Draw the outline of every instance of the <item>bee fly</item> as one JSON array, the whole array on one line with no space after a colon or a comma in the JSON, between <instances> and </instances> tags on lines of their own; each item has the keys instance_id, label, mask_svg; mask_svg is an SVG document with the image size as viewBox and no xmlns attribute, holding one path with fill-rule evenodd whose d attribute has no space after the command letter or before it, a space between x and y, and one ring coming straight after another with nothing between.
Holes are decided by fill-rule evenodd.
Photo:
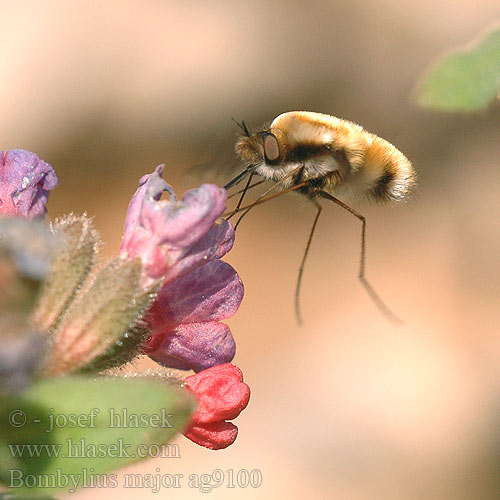
<instances>
[{"instance_id":1,"label":"bee fly","mask_svg":"<svg viewBox=\"0 0 500 500\"><path fill-rule=\"evenodd\" d=\"M401 323L385 305L365 278L365 236L366 218L340 199L364 198L376 202L397 202L405 199L415 182L415 174L410 162L400 151L387 141L365 130L357 124L333 116L312 112L294 111L284 113L275 118L270 125L255 133L251 134L245 123L238 124L242 131L235 148L237 155L248 166L224 186L226 190L248 177L247 182L235 210L230 216L243 211L235 227L240 223L241 219L253 206L290 191L301 193L313 202L317 210L300 267L295 294L295 306L297 321L301 323L299 296L303 270L314 232L322 209L317 199L326 199L335 203L359 219L362 225L361 242L361 257L358 277L370 296L382 313L395 323ZM249 206L240 208L247 190L263 181L250 185L255 174L266 180L273 181L274 185ZM269 196L270 191L280 190Z\"/></svg>"}]
</instances>

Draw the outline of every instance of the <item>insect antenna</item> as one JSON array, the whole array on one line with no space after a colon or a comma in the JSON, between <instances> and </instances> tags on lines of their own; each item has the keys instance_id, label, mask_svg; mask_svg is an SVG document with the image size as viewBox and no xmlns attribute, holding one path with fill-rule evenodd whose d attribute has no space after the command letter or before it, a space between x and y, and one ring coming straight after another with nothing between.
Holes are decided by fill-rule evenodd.
<instances>
[{"instance_id":1,"label":"insect antenna","mask_svg":"<svg viewBox=\"0 0 500 500\"><path fill-rule=\"evenodd\" d=\"M240 128L247 137L250 137L250 133L248 128L243 119L240 124L234 117L232 119L236 125Z\"/></svg>"}]
</instances>

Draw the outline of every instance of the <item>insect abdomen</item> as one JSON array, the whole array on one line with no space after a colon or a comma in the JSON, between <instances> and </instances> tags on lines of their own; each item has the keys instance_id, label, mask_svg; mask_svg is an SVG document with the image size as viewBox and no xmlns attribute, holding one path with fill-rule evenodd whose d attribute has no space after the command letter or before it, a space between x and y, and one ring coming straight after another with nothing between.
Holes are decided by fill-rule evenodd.
<instances>
[{"instance_id":1,"label":"insect abdomen","mask_svg":"<svg viewBox=\"0 0 500 500\"><path fill-rule=\"evenodd\" d=\"M405 199L414 182L414 174L411 164L407 158L391 144L377 136L370 133L365 147L359 167L343 182L337 184L333 183L331 187L332 194L344 194L350 197L365 198L376 202L399 201Z\"/></svg>"},{"instance_id":2,"label":"insect abdomen","mask_svg":"<svg viewBox=\"0 0 500 500\"><path fill-rule=\"evenodd\" d=\"M385 140L376 136L371 145L367 148L365 156L365 166L378 172L373 185L367 195L375 201L401 201L406 198L414 183L414 171L408 159L397 149L391 144Z\"/></svg>"}]
</instances>

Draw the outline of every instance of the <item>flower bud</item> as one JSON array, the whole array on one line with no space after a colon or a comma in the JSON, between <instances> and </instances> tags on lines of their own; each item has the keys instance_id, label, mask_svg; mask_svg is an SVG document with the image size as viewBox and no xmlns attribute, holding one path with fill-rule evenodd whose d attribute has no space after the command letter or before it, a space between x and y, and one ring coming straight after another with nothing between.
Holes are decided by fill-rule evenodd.
<instances>
[{"instance_id":1,"label":"flower bud","mask_svg":"<svg viewBox=\"0 0 500 500\"><path fill-rule=\"evenodd\" d=\"M56 329L52 334L52 343L43 372L48 375L57 375L78 371L98 371L125 363L136 356L146 334L141 317L151 304L154 298L153 290L144 290L139 284L141 273L141 265L139 259L127 260L116 258L94 276L92 282L78 295L62 318Z\"/></svg>"},{"instance_id":2,"label":"flower bud","mask_svg":"<svg viewBox=\"0 0 500 500\"><path fill-rule=\"evenodd\" d=\"M234 364L229 364L218 365L185 378L185 386L194 393L198 401L198 406L184 435L198 444L211 449L222 449L232 444L237 436L237 426L225 420L235 419L247 405L250 397L250 389L243 381L242 373Z\"/></svg>"}]
</instances>

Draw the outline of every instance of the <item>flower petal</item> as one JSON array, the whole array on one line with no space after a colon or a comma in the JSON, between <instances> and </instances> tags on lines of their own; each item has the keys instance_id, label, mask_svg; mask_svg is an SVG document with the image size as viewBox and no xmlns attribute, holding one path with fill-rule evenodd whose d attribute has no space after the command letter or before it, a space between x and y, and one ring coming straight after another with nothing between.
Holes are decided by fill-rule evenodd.
<instances>
[{"instance_id":1,"label":"flower petal","mask_svg":"<svg viewBox=\"0 0 500 500\"><path fill-rule=\"evenodd\" d=\"M238 428L232 423L223 421L213 422L215 423L193 425L189 427L189 429L183 433L185 436L194 442L209 449L216 450L227 448L229 446L235 441L238 433Z\"/></svg>"},{"instance_id":2,"label":"flower petal","mask_svg":"<svg viewBox=\"0 0 500 500\"><path fill-rule=\"evenodd\" d=\"M228 264L219 260L214 260L169 283L160 290L156 303L151 312L149 321L153 330L169 325L213 321L217 321L231 317L236 313L244 294L244 287L236 271Z\"/></svg>"},{"instance_id":3,"label":"flower petal","mask_svg":"<svg viewBox=\"0 0 500 500\"><path fill-rule=\"evenodd\" d=\"M225 190L210 184L204 184L199 188L188 191L179 202L172 189L161 177L164 166L160 164L154 172L141 178L139 187L132 199L128 210L120 253L127 258L138 257L142 260L146 279L151 281L165 277L168 272L168 281L187 272L209 259L217 258L226 247L232 245L230 232L224 223L220 229L214 229L214 222L225 210L227 194ZM161 200L163 192L169 192L170 200Z\"/></svg>"},{"instance_id":4,"label":"flower petal","mask_svg":"<svg viewBox=\"0 0 500 500\"><path fill-rule=\"evenodd\" d=\"M185 384L190 390L194 392L198 400L198 407L191 420L194 424L215 422L221 420L232 419L236 418L243 409L247 406L250 395L250 389L243 381L243 376L241 370L231 363L215 366L196 374L185 378Z\"/></svg>"},{"instance_id":5,"label":"flower petal","mask_svg":"<svg viewBox=\"0 0 500 500\"><path fill-rule=\"evenodd\" d=\"M230 362L235 354L235 343L230 330L228 326L222 323L214 322L183 324L170 330L153 332L153 336L148 345L148 355L155 361L165 366L181 369L191 369L198 372L214 366Z\"/></svg>"},{"instance_id":6,"label":"flower petal","mask_svg":"<svg viewBox=\"0 0 500 500\"><path fill-rule=\"evenodd\" d=\"M13 215L31 218L36 217L43 217L47 211L46 206L50 191L57 186L58 180L53 168L34 153L23 150L10 150L4 152L0 150L0 215Z\"/></svg>"},{"instance_id":7,"label":"flower petal","mask_svg":"<svg viewBox=\"0 0 500 500\"><path fill-rule=\"evenodd\" d=\"M165 282L168 282L187 273L198 266L215 259L220 259L231 250L233 245L235 236L233 227L229 221L223 219L218 223L214 223L211 229L190 248L187 252L181 249L178 251L184 255L174 264L168 269L165 275ZM171 254L172 256L176 253L172 250Z\"/></svg>"}]
</instances>

